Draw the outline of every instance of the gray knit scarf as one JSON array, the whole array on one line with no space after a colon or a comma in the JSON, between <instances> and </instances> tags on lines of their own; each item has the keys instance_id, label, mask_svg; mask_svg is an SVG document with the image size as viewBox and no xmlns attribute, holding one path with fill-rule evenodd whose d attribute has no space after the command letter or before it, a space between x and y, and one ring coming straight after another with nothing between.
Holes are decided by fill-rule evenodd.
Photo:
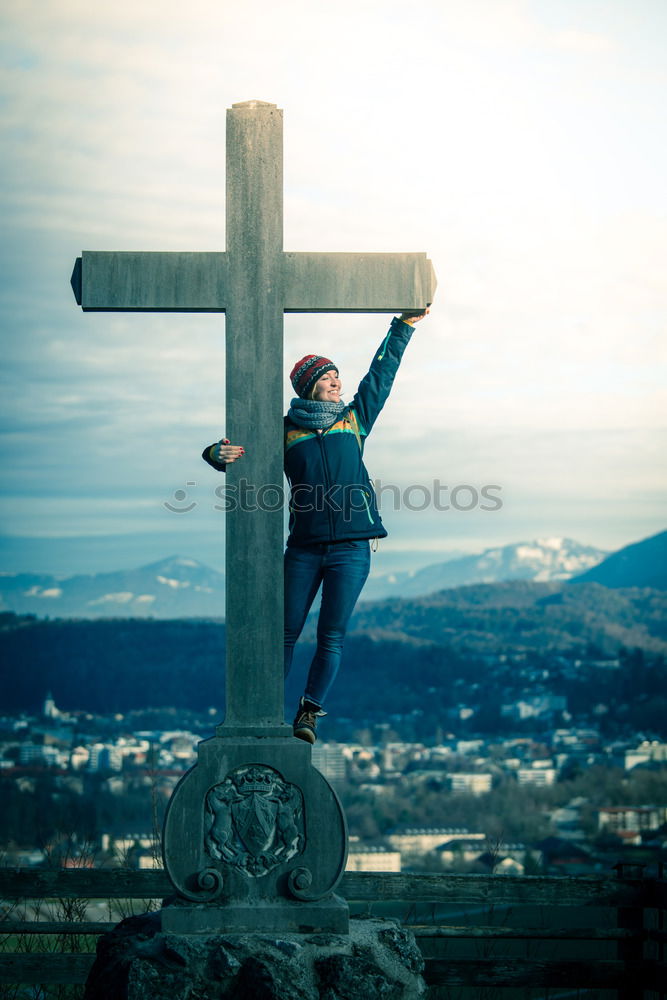
<instances>
[{"instance_id":1,"label":"gray knit scarf","mask_svg":"<svg viewBox=\"0 0 667 1000\"><path fill-rule=\"evenodd\" d=\"M291 421L301 427L313 430L325 430L332 426L340 416L347 404L343 402L323 401L312 400L296 397L291 400L290 408L287 415Z\"/></svg>"}]
</instances>

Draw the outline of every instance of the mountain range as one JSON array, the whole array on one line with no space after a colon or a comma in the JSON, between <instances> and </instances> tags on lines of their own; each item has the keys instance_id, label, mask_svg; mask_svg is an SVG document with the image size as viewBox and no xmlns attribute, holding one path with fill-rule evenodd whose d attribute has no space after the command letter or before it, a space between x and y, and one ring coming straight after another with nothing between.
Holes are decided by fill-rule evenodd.
<instances>
[{"instance_id":1,"label":"mountain range","mask_svg":"<svg viewBox=\"0 0 667 1000\"><path fill-rule=\"evenodd\" d=\"M82 574L63 579L47 574L0 573L0 610L53 618L148 618L164 619L224 617L225 575L193 559L173 556L136 569L94 574ZM479 555L469 555L438 562L414 572L406 571L369 577L362 596L363 602L394 598L413 598L460 586L518 581L548 582L573 581L595 582L612 587L650 586L667 589L667 531L608 555L602 550L567 539L551 538L490 548Z\"/></svg>"}]
</instances>

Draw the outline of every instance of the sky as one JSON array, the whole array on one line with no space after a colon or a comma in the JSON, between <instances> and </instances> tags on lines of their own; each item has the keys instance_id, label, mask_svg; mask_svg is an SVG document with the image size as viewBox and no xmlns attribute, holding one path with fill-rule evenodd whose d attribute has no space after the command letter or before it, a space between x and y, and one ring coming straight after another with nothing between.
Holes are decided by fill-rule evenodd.
<instances>
[{"instance_id":1,"label":"sky","mask_svg":"<svg viewBox=\"0 0 667 1000\"><path fill-rule=\"evenodd\" d=\"M224 316L215 315L82 314L68 284L74 260L84 250L223 250L225 236L225 112L234 103L258 98L284 109L285 250L420 251L432 259L440 283L430 316L416 328L392 393L365 451L373 478L397 487L401 502L381 508L390 537L381 545L379 571L514 542L562 535L609 551L665 529L665 317L667 313L667 142L665 138L667 7L661 0L375 0L229 2L225 0L5 0L1 12L0 167L2 345L0 570L67 574L133 567L176 553L223 567L223 524L214 491L220 480L200 459L201 449L224 434ZM292 396L286 373L304 352L334 357L350 399L387 327L388 316L287 315L285 319L285 403ZM437 510L431 501L437 481L459 509ZM484 511L482 490L491 487L501 502Z\"/></svg>"}]
</instances>

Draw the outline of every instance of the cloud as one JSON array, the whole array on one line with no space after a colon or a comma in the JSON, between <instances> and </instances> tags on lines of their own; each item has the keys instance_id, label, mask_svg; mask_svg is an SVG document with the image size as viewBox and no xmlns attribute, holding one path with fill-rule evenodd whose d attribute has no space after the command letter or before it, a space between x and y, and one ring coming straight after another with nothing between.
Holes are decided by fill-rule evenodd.
<instances>
[{"instance_id":1,"label":"cloud","mask_svg":"<svg viewBox=\"0 0 667 1000\"><path fill-rule=\"evenodd\" d=\"M285 246L295 250L428 250L441 282L432 318L418 330L371 445L379 470L400 464L413 474L440 462L443 440L457 469L506 468L526 497L533 495L536 465L547 487L552 469L582 469L581 513L596 489L594 470L620 498L630 457L634 478L626 515L632 519L641 486L657 490L655 441L665 421L659 391L664 378L666 290L662 268L667 249L664 59L642 5L620 14L589 4L504 0L389 2L344 0L335 7L300 0L252 5L148 0L90 3L77 0L10 0L2 10L8 53L0 71L3 153L0 205L5 233L0 264L3 322L5 466L13 495L84 495L92 480L102 494L125 489L127 497L167 496L198 470L201 446L224 429L224 318L80 314L67 282L80 249L223 249L225 215L224 108L254 96L285 108ZM314 348L336 355L351 393L385 327L386 317L287 316L285 362ZM84 521L91 531L123 522L111 507L46 509L10 501L9 521L29 534L31 519L61 532ZM153 525L138 508L135 525Z\"/></svg>"},{"instance_id":2,"label":"cloud","mask_svg":"<svg viewBox=\"0 0 667 1000\"><path fill-rule=\"evenodd\" d=\"M613 39L606 35L599 33L574 29L568 29L557 32L554 44L565 49L590 54L613 52L617 47Z\"/></svg>"}]
</instances>

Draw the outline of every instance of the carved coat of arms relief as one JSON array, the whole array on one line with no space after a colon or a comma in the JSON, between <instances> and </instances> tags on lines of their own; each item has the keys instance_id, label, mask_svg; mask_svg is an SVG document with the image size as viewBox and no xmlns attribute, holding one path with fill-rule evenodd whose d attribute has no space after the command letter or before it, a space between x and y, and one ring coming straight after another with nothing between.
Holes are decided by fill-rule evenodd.
<instances>
[{"instance_id":1,"label":"carved coat of arms relief","mask_svg":"<svg viewBox=\"0 0 667 1000\"><path fill-rule=\"evenodd\" d=\"M262 877L279 865L289 861L303 850L305 843L303 796L298 787L285 781L277 771L264 765L247 765L232 770L222 782L210 788L206 796L205 851L213 861L224 862L251 877Z\"/></svg>"}]
</instances>

